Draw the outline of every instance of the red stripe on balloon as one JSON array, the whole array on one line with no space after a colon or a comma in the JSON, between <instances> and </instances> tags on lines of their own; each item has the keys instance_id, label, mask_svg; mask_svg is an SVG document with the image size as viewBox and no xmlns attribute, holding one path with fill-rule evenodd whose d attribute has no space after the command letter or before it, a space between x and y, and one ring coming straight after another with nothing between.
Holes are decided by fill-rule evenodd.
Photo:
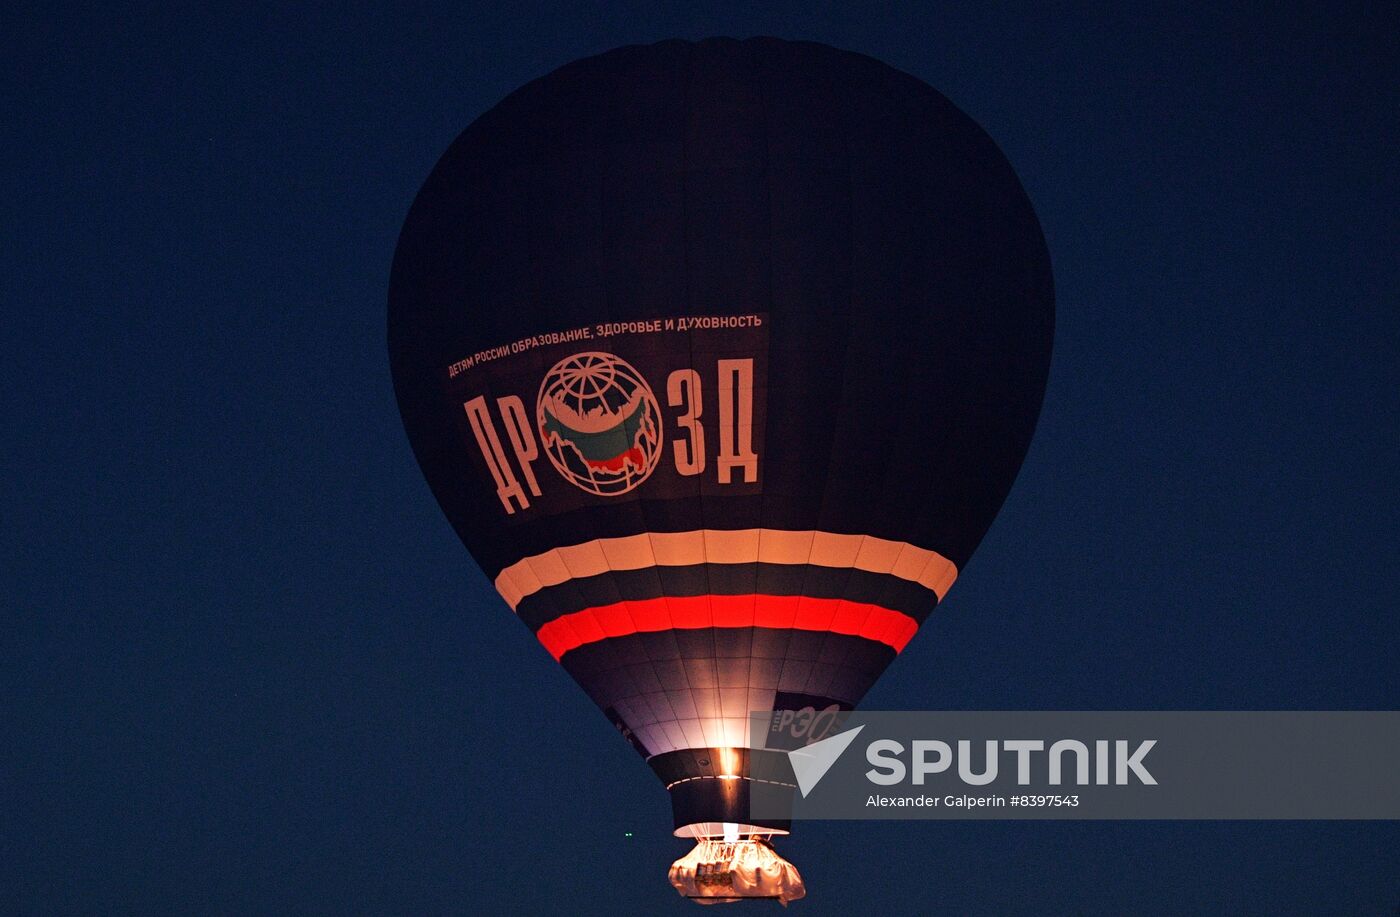
<instances>
[{"instance_id":1,"label":"red stripe on balloon","mask_svg":"<svg viewBox=\"0 0 1400 917\"><path fill-rule=\"evenodd\" d=\"M623 602L567 614L543 625L536 633L540 641L556 660L575 648L612 637L674 629L758 627L839 633L884 643L900 653L918 629L918 622L906 614L871 604L850 602L840 598L752 595L705 595L689 597L664 597Z\"/></svg>"}]
</instances>

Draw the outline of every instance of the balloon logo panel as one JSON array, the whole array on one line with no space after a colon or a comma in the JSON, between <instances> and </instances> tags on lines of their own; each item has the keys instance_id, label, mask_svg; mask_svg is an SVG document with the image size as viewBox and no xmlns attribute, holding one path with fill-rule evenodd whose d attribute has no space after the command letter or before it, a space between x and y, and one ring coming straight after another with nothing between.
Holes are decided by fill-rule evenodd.
<instances>
[{"instance_id":1,"label":"balloon logo panel","mask_svg":"<svg viewBox=\"0 0 1400 917\"><path fill-rule=\"evenodd\" d=\"M445 390L449 410L458 418L460 440L478 470L475 485L494 491L504 522L518 523L627 495L656 499L697 496L752 496L762 491L768 336L766 316L750 314L696 318L664 318L596 325L567 332L536 335L479 352L449 365Z\"/></svg>"}]
</instances>

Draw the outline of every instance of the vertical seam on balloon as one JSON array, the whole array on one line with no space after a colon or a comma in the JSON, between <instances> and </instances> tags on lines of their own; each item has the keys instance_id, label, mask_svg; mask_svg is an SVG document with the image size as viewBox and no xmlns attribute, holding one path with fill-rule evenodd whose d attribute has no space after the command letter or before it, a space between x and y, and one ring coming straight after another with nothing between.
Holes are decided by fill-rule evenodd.
<instances>
[{"instance_id":1,"label":"vertical seam on balloon","mask_svg":"<svg viewBox=\"0 0 1400 917\"><path fill-rule=\"evenodd\" d=\"M841 388L836 415L842 417L847 394L851 341L849 328L854 311L855 263L854 211L855 207L854 169L851 139L847 129L843 128L842 137L846 161L847 221L846 249L847 253L847 308L845 313L848 334L843 335ZM829 473L823 488L823 511L830 491L831 476ZM841 96L843 112L850 107L844 91ZM809 688L816 671L815 665L807 681ZM834 434L830 447L832 452L836 449L836 437ZM827 466L830 470L832 457L829 453ZM849 587L850 573L846 574L846 586ZM859 545L855 557L859 559ZM843 118L841 123L846 124L847 120Z\"/></svg>"},{"instance_id":2,"label":"vertical seam on balloon","mask_svg":"<svg viewBox=\"0 0 1400 917\"><path fill-rule=\"evenodd\" d=\"M869 536L864 534L859 536L850 567L845 568L840 598L832 610L831 617L826 626L826 634L822 640L822 648L818 657L824 656L832 633L837 633L835 627L843 610L854 605L846 596L849 590L852 573ZM829 687L830 677L827 681L827 688L818 689L813 680L818 673L815 666L808 679L805 693L817 693L826 694ZM827 664L837 671L844 663L846 658L843 654L841 662L832 662Z\"/></svg>"},{"instance_id":3,"label":"vertical seam on balloon","mask_svg":"<svg viewBox=\"0 0 1400 917\"><path fill-rule=\"evenodd\" d=\"M861 634L870 620L875 614L876 607L873 603L865 602L866 614L856 632L857 635ZM859 560L860 553L870 536L866 535L861 542L861 547L857 552L857 560ZM895 562L891 563L889 569L884 571L877 571L889 575L894 568L894 565L898 558L898 554L896 554ZM899 549L900 554L908 545L904 542ZM849 586L850 575L847 580ZM857 568L853 566L853 570Z\"/></svg>"},{"instance_id":4,"label":"vertical seam on balloon","mask_svg":"<svg viewBox=\"0 0 1400 917\"><path fill-rule=\"evenodd\" d=\"M767 253L766 288L763 306L769 317L769 328L767 335L764 384L766 389L772 367L771 341L772 337L771 321L774 296L773 281L774 259L774 247L772 185L772 159L771 148L772 134L766 70L756 65L757 53L750 53L750 71L761 114L764 148L763 165L764 211L766 219ZM757 563L762 554L763 530L767 523L766 470L759 470L759 497L758 530L755 540L753 589L758 592L762 567ZM757 629L751 631L751 641L747 683L751 698L753 694L756 658L751 642L758 639ZM759 614L758 601L755 596L750 605L750 619L756 627ZM752 717L746 716L744 726L746 743L752 746L753 738L749 733ZM764 409L764 443L767 450L770 414Z\"/></svg>"},{"instance_id":5,"label":"vertical seam on balloon","mask_svg":"<svg viewBox=\"0 0 1400 917\"><path fill-rule=\"evenodd\" d=\"M843 130L841 136L845 158L847 180L845 184L847 212L847 231L846 240L847 268L846 272L847 304L844 316L849 326L853 308L854 272L854 224L853 220L854 198L851 144L849 135ZM839 361L840 373L839 390L833 416L841 417L846 398L850 344L850 334L842 335L842 355ZM818 529L825 529L824 520L832 483L829 472L822 483L822 496L818 509ZM808 691L821 660L821 653L818 649L817 656L803 683L803 690ZM830 470L837 443L837 429L833 427L828 450L826 468ZM811 569L811 555L809 552L809 562L804 571L802 589L804 599L800 600L798 618L802 617L801 603L805 603L807 574ZM814 537L812 546L815 551L816 541ZM846 102L842 95L843 110Z\"/></svg>"},{"instance_id":6,"label":"vertical seam on balloon","mask_svg":"<svg viewBox=\"0 0 1400 917\"><path fill-rule=\"evenodd\" d=\"M693 113L692 88L694 84L696 47L690 44L686 50L683 106L684 116L681 127L682 166L681 170L682 242L684 297L685 312L691 313L694 307L692 286L690 250L692 234L690 203L691 167L690 132ZM719 707L716 649L712 639L709 663L714 672L716 682L704 690L711 695L709 701L717 711ZM702 525L704 521L703 488L697 478L696 494ZM687 333L686 344L690 365L694 364L694 331ZM674 628L679 622L676 618L677 605L669 598L666 606ZM706 717L702 715L697 702L697 716L700 728L708 740L712 738L705 728ZM700 700L692 687L692 703Z\"/></svg>"}]
</instances>

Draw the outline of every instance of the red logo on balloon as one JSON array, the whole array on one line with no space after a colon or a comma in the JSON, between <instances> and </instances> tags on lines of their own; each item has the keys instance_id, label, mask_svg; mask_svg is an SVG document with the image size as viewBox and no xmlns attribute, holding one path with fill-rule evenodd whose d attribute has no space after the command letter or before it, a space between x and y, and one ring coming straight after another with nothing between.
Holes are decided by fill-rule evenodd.
<instances>
[{"instance_id":1,"label":"red logo on balloon","mask_svg":"<svg viewBox=\"0 0 1400 917\"><path fill-rule=\"evenodd\" d=\"M629 492L647 479L658 463L661 451L659 406L650 387L634 367L614 354L587 351L562 359L549 370L540 387L536 410L536 422L545 451L560 474L576 486L598 496L614 496Z\"/></svg>"}]
</instances>

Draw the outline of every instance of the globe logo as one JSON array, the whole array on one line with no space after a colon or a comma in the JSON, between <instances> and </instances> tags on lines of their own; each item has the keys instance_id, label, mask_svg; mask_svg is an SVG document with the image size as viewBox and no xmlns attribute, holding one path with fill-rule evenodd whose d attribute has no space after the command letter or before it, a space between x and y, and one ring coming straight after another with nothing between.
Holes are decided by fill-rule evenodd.
<instances>
[{"instance_id":1,"label":"globe logo","mask_svg":"<svg viewBox=\"0 0 1400 917\"><path fill-rule=\"evenodd\" d=\"M563 477L585 491L600 496L616 496L634 489L654 471L661 453L659 406L651 389L635 368L614 354L586 351L561 360L548 371L541 385L537 403L537 424L545 452Z\"/></svg>"}]
</instances>

